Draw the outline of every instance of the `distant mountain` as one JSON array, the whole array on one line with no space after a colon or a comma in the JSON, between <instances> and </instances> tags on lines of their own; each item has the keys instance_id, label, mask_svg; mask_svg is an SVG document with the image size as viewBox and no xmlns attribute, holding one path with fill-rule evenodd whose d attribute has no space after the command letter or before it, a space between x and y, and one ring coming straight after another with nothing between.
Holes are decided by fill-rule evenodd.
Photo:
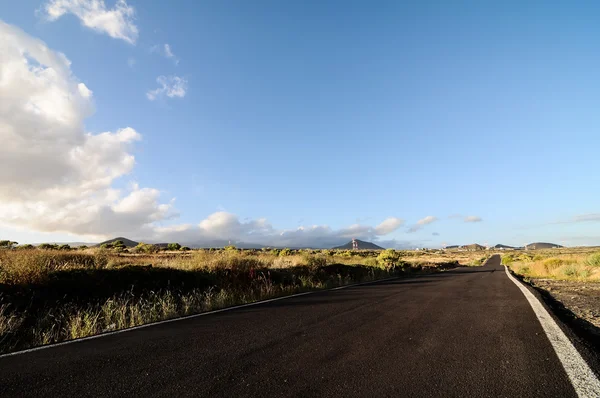
<instances>
[{"instance_id":1,"label":"distant mountain","mask_svg":"<svg viewBox=\"0 0 600 398\"><path fill-rule=\"evenodd\" d=\"M457 249L461 246L457 245L448 245L450 246L445 246L445 249Z\"/></svg>"},{"instance_id":2,"label":"distant mountain","mask_svg":"<svg viewBox=\"0 0 600 398\"><path fill-rule=\"evenodd\" d=\"M508 250L513 250L517 248L515 247L514 247L506 245L500 244L498 244L494 246L493 249Z\"/></svg>"},{"instance_id":3,"label":"distant mountain","mask_svg":"<svg viewBox=\"0 0 600 398\"><path fill-rule=\"evenodd\" d=\"M124 246L129 248L134 247L135 247L140 243L123 237L116 237L118 238L111 239L97 244L96 246L100 246L104 244L111 244L119 240L123 242Z\"/></svg>"},{"instance_id":4,"label":"distant mountain","mask_svg":"<svg viewBox=\"0 0 600 398\"><path fill-rule=\"evenodd\" d=\"M560 248L564 246L562 246L557 244L541 242L535 242L537 243L532 243L525 246L525 249L528 250L549 249L552 248Z\"/></svg>"},{"instance_id":5,"label":"distant mountain","mask_svg":"<svg viewBox=\"0 0 600 398\"><path fill-rule=\"evenodd\" d=\"M361 250L384 250L384 248L370 242L363 241L356 239L358 243L358 249ZM348 250L349 250L353 249L353 245L352 241L349 241L349 242L341 246L334 247L333 249Z\"/></svg>"},{"instance_id":6,"label":"distant mountain","mask_svg":"<svg viewBox=\"0 0 600 398\"><path fill-rule=\"evenodd\" d=\"M487 249L483 246L475 243L475 244L466 245L460 246L460 248L465 250L472 251L484 250Z\"/></svg>"},{"instance_id":7,"label":"distant mountain","mask_svg":"<svg viewBox=\"0 0 600 398\"><path fill-rule=\"evenodd\" d=\"M68 245L73 248L73 247L77 247L84 246L92 247L96 245L96 243L84 242L44 242L40 243L33 243L33 246L38 246L42 244L42 243L55 244L60 245L64 244Z\"/></svg>"}]
</instances>

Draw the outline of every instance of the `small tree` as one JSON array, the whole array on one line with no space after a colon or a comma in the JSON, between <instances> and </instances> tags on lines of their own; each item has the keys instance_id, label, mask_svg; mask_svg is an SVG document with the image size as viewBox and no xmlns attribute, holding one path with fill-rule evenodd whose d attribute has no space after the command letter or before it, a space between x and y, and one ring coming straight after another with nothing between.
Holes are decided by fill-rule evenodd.
<instances>
[{"instance_id":1,"label":"small tree","mask_svg":"<svg viewBox=\"0 0 600 398\"><path fill-rule=\"evenodd\" d=\"M18 242L11 241L9 240L0 240L0 250L1 248L8 249L12 249L14 246L18 245Z\"/></svg>"},{"instance_id":2,"label":"small tree","mask_svg":"<svg viewBox=\"0 0 600 398\"><path fill-rule=\"evenodd\" d=\"M67 244L63 244L58 246L58 250L65 250L67 251L71 249L71 247Z\"/></svg>"},{"instance_id":3,"label":"small tree","mask_svg":"<svg viewBox=\"0 0 600 398\"><path fill-rule=\"evenodd\" d=\"M167 246L167 250L173 251L177 251L181 249L181 245L178 243L169 243Z\"/></svg>"},{"instance_id":4,"label":"small tree","mask_svg":"<svg viewBox=\"0 0 600 398\"><path fill-rule=\"evenodd\" d=\"M17 249L22 250L29 250L36 249L34 248L36 247L31 244L25 244L17 247Z\"/></svg>"},{"instance_id":5,"label":"small tree","mask_svg":"<svg viewBox=\"0 0 600 398\"><path fill-rule=\"evenodd\" d=\"M190 248L186 246L183 246L178 250L183 251L188 251L192 250Z\"/></svg>"}]
</instances>

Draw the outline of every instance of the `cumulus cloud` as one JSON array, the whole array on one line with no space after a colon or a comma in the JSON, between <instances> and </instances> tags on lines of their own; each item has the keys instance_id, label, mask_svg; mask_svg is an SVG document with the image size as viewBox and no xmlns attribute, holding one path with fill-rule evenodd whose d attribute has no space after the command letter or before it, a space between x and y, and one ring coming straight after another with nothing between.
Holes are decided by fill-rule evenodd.
<instances>
[{"instance_id":1,"label":"cumulus cloud","mask_svg":"<svg viewBox=\"0 0 600 398\"><path fill-rule=\"evenodd\" d=\"M395 217L390 217L385 220L377 226L375 228L375 232L379 235L384 235L392 232L398 229L401 225L405 224L403 220Z\"/></svg>"},{"instance_id":2,"label":"cumulus cloud","mask_svg":"<svg viewBox=\"0 0 600 398\"><path fill-rule=\"evenodd\" d=\"M84 120L94 113L93 91L73 76L70 69L70 61L61 53L51 50L43 42L31 37L19 29L0 21L0 109L0 169L4 171L0 175L0 223L38 231L63 232L83 235L130 234L173 215L172 203L160 204L158 189L141 188L134 184L127 190L118 190L112 186L115 180L128 174L135 166L135 159L130 151L133 143L141 139L141 135L129 126L113 132L91 133L84 130Z\"/></svg>"},{"instance_id":3,"label":"cumulus cloud","mask_svg":"<svg viewBox=\"0 0 600 398\"><path fill-rule=\"evenodd\" d=\"M408 232L411 233L418 231L426 225L430 224L438 220L438 218L434 216L427 216L422 219L418 220L416 224L412 226L408 229Z\"/></svg>"},{"instance_id":4,"label":"cumulus cloud","mask_svg":"<svg viewBox=\"0 0 600 398\"><path fill-rule=\"evenodd\" d=\"M134 22L135 18L135 9L126 3L126 0L118 0L113 8L107 8L104 0L50 0L44 5L42 9L48 20L54 21L66 14L72 14L76 16L83 25L98 32L107 34L111 37L123 40L134 45L138 37L138 29Z\"/></svg>"},{"instance_id":5,"label":"cumulus cloud","mask_svg":"<svg viewBox=\"0 0 600 398\"><path fill-rule=\"evenodd\" d=\"M164 96L171 98L177 97L182 98L186 95L188 83L186 79L176 76L159 76L156 81L161 86L155 90L151 90L146 93L148 99L152 101Z\"/></svg>"},{"instance_id":6,"label":"cumulus cloud","mask_svg":"<svg viewBox=\"0 0 600 398\"><path fill-rule=\"evenodd\" d=\"M482 220L482 218L478 216L468 216L464 217L464 222L470 223L481 222Z\"/></svg>"},{"instance_id":7,"label":"cumulus cloud","mask_svg":"<svg viewBox=\"0 0 600 398\"><path fill-rule=\"evenodd\" d=\"M404 224L400 218L391 217L374 226L355 224L345 228L333 229L326 225L303 226L292 230L275 228L265 218L240 220L236 215L223 211L212 214L200 222L165 226L165 222L177 216L173 201L162 202L160 190L131 184L127 189L115 189L115 181L129 174L136 164L131 147L142 137L132 126L96 134L84 130L84 120L94 113L93 91L73 76L66 56L50 49L41 41L31 37L19 29L0 21L0 139L3 143L0 149L0 223L7 226L45 232L63 232L81 236L110 237L121 235L149 241L178 241L183 243L210 244L229 240L263 245L296 247L300 246L329 247L347 242L352 238L381 242L387 247L409 246L409 242L380 240Z\"/></svg>"},{"instance_id":8,"label":"cumulus cloud","mask_svg":"<svg viewBox=\"0 0 600 398\"><path fill-rule=\"evenodd\" d=\"M143 238L149 241L176 241L190 245L220 245L228 242L281 247L330 247L346 243L353 238L378 242L382 242L388 247L401 247L408 246L408 242L380 241L380 238L392 232L401 225L402 220L392 217L385 220L376 227L355 224L348 227L335 230L326 225L301 226L293 230L276 228L264 218L240 220L238 216L224 211L219 211L209 216L196 225L192 224L178 225L142 230Z\"/></svg>"}]
</instances>

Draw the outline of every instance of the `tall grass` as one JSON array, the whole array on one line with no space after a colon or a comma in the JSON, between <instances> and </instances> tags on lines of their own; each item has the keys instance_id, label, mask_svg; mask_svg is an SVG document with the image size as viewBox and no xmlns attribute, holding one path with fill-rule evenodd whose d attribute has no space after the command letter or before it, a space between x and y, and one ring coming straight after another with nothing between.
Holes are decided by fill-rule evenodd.
<instances>
[{"instance_id":1,"label":"tall grass","mask_svg":"<svg viewBox=\"0 0 600 398\"><path fill-rule=\"evenodd\" d=\"M535 254L524 253L519 255L510 254L503 256L503 263L507 265L516 273L523 276L531 278L542 278L564 280L570 280L590 282L600 282L600 252L590 254L582 253L569 253L555 254L551 253Z\"/></svg>"},{"instance_id":2,"label":"tall grass","mask_svg":"<svg viewBox=\"0 0 600 398\"><path fill-rule=\"evenodd\" d=\"M285 252L224 250L216 251L201 250L183 253L157 253L137 254L117 253L105 250L62 251L33 249L0 250L0 353L8 351L68 340L172 318L293 293L379 279L398 274L399 270L387 268L376 259L376 253L352 252L293 251Z\"/></svg>"}]
</instances>

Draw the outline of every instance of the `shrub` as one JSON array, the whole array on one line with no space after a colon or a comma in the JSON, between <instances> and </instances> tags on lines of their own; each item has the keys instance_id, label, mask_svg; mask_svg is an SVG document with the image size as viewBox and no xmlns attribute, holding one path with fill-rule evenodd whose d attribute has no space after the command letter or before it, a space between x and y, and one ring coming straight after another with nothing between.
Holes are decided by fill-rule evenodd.
<instances>
[{"instance_id":1,"label":"shrub","mask_svg":"<svg viewBox=\"0 0 600 398\"><path fill-rule=\"evenodd\" d=\"M377 258L379 264L383 265L387 269L395 268L398 264L400 259L400 254L393 249L386 249L379 254Z\"/></svg>"},{"instance_id":2,"label":"shrub","mask_svg":"<svg viewBox=\"0 0 600 398\"><path fill-rule=\"evenodd\" d=\"M513 263L514 262L514 258L510 255L506 255L502 257L502 261L501 261L503 265L509 265Z\"/></svg>"},{"instance_id":3,"label":"shrub","mask_svg":"<svg viewBox=\"0 0 600 398\"><path fill-rule=\"evenodd\" d=\"M228 245L224 247L224 250L227 251L237 251L237 249L235 245Z\"/></svg>"},{"instance_id":4,"label":"shrub","mask_svg":"<svg viewBox=\"0 0 600 398\"><path fill-rule=\"evenodd\" d=\"M563 273L568 277L575 277L578 275L578 271L575 265L570 264L572 265L568 265L563 268Z\"/></svg>"},{"instance_id":5,"label":"shrub","mask_svg":"<svg viewBox=\"0 0 600 398\"><path fill-rule=\"evenodd\" d=\"M186 246L183 246L178 250L183 251L188 251L192 250L190 248Z\"/></svg>"},{"instance_id":6,"label":"shrub","mask_svg":"<svg viewBox=\"0 0 600 398\"><path fill-rule=\"evenodd\" d=\"M14 246L18 245L18 242L16 242L8 240L0 240L0 248L9 249L13 248Z\"/></svg>"},{"instance_id":7,"label":"shrub","mask_svg":"<svg viewBox=\"0 0 600 398\"><path fill-rule=\"evenodd\" d=\"M173 251L177 251L181 249L182 246L178 243L169 243L167 246L167 250Z\"/></svg>"},{"instance_id":8,"label":"shrub","mask_svg":"<svg viewBox=\"0 0 600 398\"><path fill-rule=\"evenodd\" d=\"M565 261L561 259L557 258L550 258L545 260L544 260L543 264L546 270L546 271L550 272L555 269L565 264Z\"/></svg>"},{"instance_id":9,"label":"shrub","mask_svg":"<svg viewBox=\"0 0 600 398\"><path fill-rule=\"evenodd\" d=\"M292 251L288 248L284 248L279 252L279 256L288 256L292 255Z\"/></svg>"},{"instance_id":10,"label":"shrub","mask_svg":"<svg viewBox=\"0 0 600 398\"><path fill-rule=\"evenodd\" d=\"M588 264L587 265L595 267L600 267L600 251L589 256L586 262Z\"/></svg>"},{"instance_id":11,"label":"shrub","mask_svg":"<svg viewBox=\"0 0 600 398\"><path fill-rule=\"evenodd\" d=\"M134 252L139 253L156 253L160 250L159 249L156 245L143 243L144 242L140 242L134 249Z\"/></svg>"},{"instance_id":12,"label":"shrub","mask_svg":"<svg viewBox=\"0 0 600 398\"><path fill-rule=\"evenodd\" d=\"M28 250L35 249L35 246L34 246L30 244L25 244L17 247L17 249L22 250Z\"/></svg>"},{"instance_id":13,"label":"shrub","mask_svg":"<svg viewBox=\"0 0 600 398\"><path fill-rule=\"evenodd\" d=\"M58 245L54 244L44 243L41 244L37 247L44 250L56 250L58 249Z\"/></svg>"},{"instance_id":14,"label":"shrub","mask_svg":"<svg viewBox=\"0 0 600 398\"><path fill-rule=\"evenodd\" d=\"M67 244L62 244L58 246L58 250L69 250L72 248Z\"/></svg>"}]
</instances>

